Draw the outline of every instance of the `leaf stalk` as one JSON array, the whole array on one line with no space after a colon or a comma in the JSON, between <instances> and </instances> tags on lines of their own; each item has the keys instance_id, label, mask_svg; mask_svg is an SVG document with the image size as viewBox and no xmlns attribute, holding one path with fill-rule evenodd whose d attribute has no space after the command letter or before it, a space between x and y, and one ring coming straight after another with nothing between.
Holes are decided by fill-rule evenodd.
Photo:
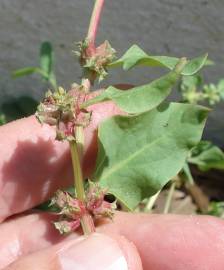
<instances>
[{"instance_id":1,"label":"leaf stalk","mask_svg":"<svg viewBox=\"0 0 224 270\"><path fill-rule=\"evenodd\" d=\"M165 205L163 213L166 214L168 214L170 209L172 200L176 185L176 181L172 181L169 191L167 199Z\"/></svg>"}]
</instances>

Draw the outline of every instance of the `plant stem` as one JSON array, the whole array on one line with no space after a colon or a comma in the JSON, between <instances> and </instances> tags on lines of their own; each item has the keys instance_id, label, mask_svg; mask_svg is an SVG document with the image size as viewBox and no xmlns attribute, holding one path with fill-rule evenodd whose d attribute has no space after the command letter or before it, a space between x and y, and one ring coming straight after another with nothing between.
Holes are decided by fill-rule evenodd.
<instances>
[{"instance_id":1,"label":"plant stem","mask_svg":"<svg viewBox=\"0 0 224 270\"><path fill-rule=\"evenodd\" d=\"M83 179L81 166L79 157L78 148L77 142L71 140L70 145L72 159L74 178L74 184L76 191L76 195L79 200L84 201L85 197L85 193L83 185Z\"/></svg>"},{"instance_id":2,"label":"plant stem","mask_svg":"<svg viewBox=\"0 0 224 270\"><path fill-rule=\"evenodd\" d=\"M208 197L203 191L195 182L193 177L188 163L186 162L183 168L183 171L186 177L184 178L185 182L185 187L188 191L193 200L196 204L201 212L203 213L207 213L208 211L209 203L209 199Z\"/></svg>"},{"instance_id":3,"label":"plant stem","mask_svg":"<svg viewBox=\"0 0 224 270\"><path fill-rule=\"evenodd\" d=\"M150 198L147 203L146 207L145 208L146 212L151 212L152 209L159 195L161 190L159 190L156 194L151 197Z\"/></svg>"},{"instance_id":4,"label":"plant stem","mask_svg":"<svg viewBox=\"0 0 224 270\"><path fill-rule=\"evenodd\" d=\"M176 183L177 182L173 181L170 187L167 199L165 205L163 213L166 214L169 212L172 200L173 195L175 190Z\"/></svg>"},{"instance_id":5,"label":"plant stem","mask_svg":"<svg viewBox=\"0 0 224 270\"><path fill-rule=\"evenodd\" d=\"M82 163L83 156L84 146L84 131L82 126L76 126L76 134L75 134L77 146L79 155L80 163Z\"/></svg>"},{"instance_id":6,"label":"plant stem","mask_svg":"<svg viewBox=\"0 0 224 270\"><path fill-rule=\"evenodd\" d=\"M91 18L89 27L87 37L88 42L89 40L89 47L95 49L95 41L98 28L99 23L102 10L104 4L104 0L96 0L95 3Z\"/></svg>"},{"instance_id":7,"label":"plant stem","mask_svg":"<svg viewBox=\"0 0 224 270\"><path fill-rule=\"evenodd\" d=\"M86 50L87 55L91 55L95 53L96 48L95 44L96 36L99 24L100 18L104 3L104 0L95 0L95 3L91 17L88 31L86 39L88 43ZM84 77L82 80L82 84L85 88L86 92L89 92L91 85L95 84L94 83L95 78L94 78L93 74L85 74L84 72Z\"/></svg>"},{"instance_id":8,"label":"plant stem","mask_svg":"<svg viewBox=\"0 0 224 270\"><path fill-rule=\"evenodd\" d=\"M175 69L174 69L176 73L180 74L186 65L188 61L187 62L187 58L183 57L181 58L180 59L175 67Z\"/></svg>"},{"instance_id":9,"label":"plant stem","mask_svg":"<svg viewBox=\"0 0 224 270\"><path fill-rule=\"evenodd\" d=\"M188 182L189 182L190 185L195 185L195 182L191 173L190 168L187 162L185 162L185 164L183 168L183 171L186 177Z\"/></svg>"},{"instance_id":10,"label":"plant stem","mask_svg":"<svg viewBox=\"0 0 224 270\"><path fill-rule=\"evenodd\" d=\"M82 161L83 154L84 140L84 136L83 127L76 127L75 137L75 141L70 141L70 145L72 160L74 179L74 184L76 192L76 198L85 203L85 192L83 182L83 178L81 165ZM95 50L95 41L101 13L104 4L104 0L96 0L95 3L91 18L87 36L86 38L88 41L88 49L90 53ZM93 220L90 214L87 213L81 217L81 223L83 230L84 234L89 234L95 231ZM91 82L89 78L82 78L82 84L85 88L86 92L88 92L91 86Z\"/></svg>"},{"instance_id":11,"label":"plant stem","mask_svg":"<svg viewBox=\"0 0 224 270\"><path fill-rule=\"evenodd\" d=\"M81 164L80 160L79 151L81 148L80 149L78 145L79 143L79 137L77 141L72 141L71 140L70 145L72 160L73 168L74 180L74 184L76 192L76 195L79 200L85 203L85 192L83 182L83 178ZM81 224L83 229L84 234L87 235L95 231L95 229L94 224L91 215L87 213L82 216L81 220Z\"/></svg>"}]
</instances>

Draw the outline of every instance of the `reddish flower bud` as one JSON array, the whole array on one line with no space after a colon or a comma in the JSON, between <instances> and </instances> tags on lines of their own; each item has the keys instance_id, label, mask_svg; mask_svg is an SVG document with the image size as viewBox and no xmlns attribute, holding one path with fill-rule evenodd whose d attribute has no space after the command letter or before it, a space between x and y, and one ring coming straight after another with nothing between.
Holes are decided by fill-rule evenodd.
<instances>
[{"instance_id":1,"label":"reddish flower bud","mask_svg":"<svg viewBox=\"0 0 224 270\"><path fill-rule=\"evenodd\" d=\"M104 41L101 45L96 48L91 48L93 47L88 45L88 40L84 40L83 42L78 43L79 51L80 52L75 52L79 59L81 66L83 66L85 70L92 82L97 78L95 77L99 77L99 81L103 80L106 77L107 73L107 66L114 60L116 51L112 48L108 41Z\"/></svg>"},{"instance_id":2,"label":"reddish flower bud","mask_svg":"<svg viewBox=\"0 0 224 270\"><path fill-rule=\"evenodd\" d=\"M58 190L55 194L51 201L50 205L55 205L59 207L60 208L66 207L65 206L67 202L67 192L60 190Z\"/></svg>"},{"instance_id":3,"label":"reddish flower bud","mask_svg":"<svg viewBox=\"0 0 224 270\"><path fill-rule=\"evenodd\" d=\"M61 190L57 191L55 196L52 200L51 204L55 204L61 209L60 214L72 219L79 219L85 212L85 206L82 202L77 199L73 198L68 192L60 191Z\"/></svg>"},{"instance_id":4,"label":"reddish flower bud","mask_svg":"<svg viewBox=\"0 0 224 270\"><path fill-rule=\"evenodd\" d=\"M104 200L104 196L106 195L107 191L107 190L100 187L97 183L89 182L89 187L86 198L86 203L88 211L96 218L103 217L112 218L114 214L114 210L116 209L116 202L112 203L110 203Z\"/></svg>"},{"instance_id":5,"label":"reddish flower bud","mask_svg":"<svg viewBox=\"0 0 224 270\"><path fill-rule=\"evenodd\" d=\"M89 182L89 187L86 194L86 198L85 203L75 198L68 192L58 190L52 200L50 205L54 205L54 204L60 208L60 212L57 214L61 215L62 221L56 222L54 223L56 228L62 233L68 233L77 229L80 225L81 218L85 215L89 214L93 216L93 218L98 218L103 217L112 219L114 214L114 210L116 209L116 202L112 203L103 200L106 193L106 189L102 189L97 183Z\"/></svg>"},{"instance_id":6,"label":"reddish flower bud","mask_svg":"<svg viewBox=\"0 0 224 270\"><path fill-rule=\"evenodd\" d=\"M94 182L89 181L89 188L87 192L86 199L87 209L91 211L92 211L96 208L100 207L104 200L104 196L105 196L107 192L106 189L102 189L97 183L92 183Z\"/></svg>"},{"instance_id":7,"label":"reddish flower bud","mask_svg":"<svg viewBox=\"0 0 224 270\"><path fill-rule=\"evenodd\" d=\"M76 220L70 221L62 220L64 221L54 222L54 224L56 229L58 229L61 234L66 234L76 230L78 227L79 229L80 224L80 220Z\"/></svg>"},{"instance_id":8,"label":"reddish flower bud","mask_svg":"<svg viewBox=\"0 0 224 270\"><path fill-rule=\"evenodd\" d=\"M97 218L103 217L112 219L114 215L114 211L116 208L116 202L112 203L106 202L108 201L103 201L101 205L97 208L94 209L93 212L94 217Z\"/></svg>"},{"instance_id":9,"label":"reddish flower bud","mask_svg":"<svg viewBox=\"0 0 224 270\"><path fill-rule=\"evenodd\" d=\"M45 97L42 103L41 102L36 113L36 116L40 122L48 124L52 126L56 126L56 139L60 141L65 139L69 140L75 140L74 133L76 126L81 126L85 127L90 123L91 114L84 109L80 109L80 105L85 101L86 97L85 90L83 86L76 85L71 91L67 92L61 87L53 93L50 91L47 92Z\"/></svg>"}]
</instances>

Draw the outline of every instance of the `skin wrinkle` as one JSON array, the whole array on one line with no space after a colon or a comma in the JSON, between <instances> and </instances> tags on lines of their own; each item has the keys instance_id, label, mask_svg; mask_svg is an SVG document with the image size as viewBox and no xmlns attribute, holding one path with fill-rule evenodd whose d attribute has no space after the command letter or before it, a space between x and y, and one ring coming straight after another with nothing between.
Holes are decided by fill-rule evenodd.
<instances>
[{"instance_id":1,"label":"skin wrinkle","mask_svg":"<svg viewBox=\"0 0 224 270\"><path fill-rule=\"evenodd\" d=\"M0 214L1 212L0 217L0 224L6 219L8 211L8 204L7 200L4 195L5 194L1 189L0 194L4 194L0 196Z\"/></svg>"},{"instance_id":2,"label":"skin wrinkle","mask_svg":"<svg viewBox=\"0 0 224 270\"><path fill-rule=\"evenodd\" d=\"M3 267L14 261L18 258L23 255L22 249L21 246L22 240L19 236L18 228L15 223L8 223L10 228L10 234L7 233L7 224L4 225L2 229L3 231L3 237L1 237L0 248L0 255L1 253L0 260L0 267ZM4 241L6 237L6 241L4 243Z\"/></svg>"},{"instance_id":3,"label":"skin wrinkle","mask_svg":"<svg viewBox=\"0 0 224 270\"><path fill-rule=\"evenodd\" d=\"M15 241L12 241L7 245L4 246L5 250L3 248L3 250L1 249L2 260L0 260L0 265L3 267L7 266L10 263L17 260L22 254L18 251L20 250L19 241L13 240Z\"/></svg>"}]
</instances>

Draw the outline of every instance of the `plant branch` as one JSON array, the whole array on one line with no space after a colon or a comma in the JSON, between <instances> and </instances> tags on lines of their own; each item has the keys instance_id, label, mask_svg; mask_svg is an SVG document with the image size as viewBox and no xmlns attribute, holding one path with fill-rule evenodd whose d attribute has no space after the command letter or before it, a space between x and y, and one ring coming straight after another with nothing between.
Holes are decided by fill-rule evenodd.
<instances>
[{"instance_id":1,"label":"plant branch","mask_svg":"<svg viewBox=\"0 0 224 270\"><path fill-rule=\"evenodd\" d=\"M165 214L169 214L168 213L170 209L171 204L173 195L175 190L176 184L176 182L174 181L172 181L169 191L167 199L165 205L163 213Z\"/></svg>"},{"instance_id":2,"label":"plant branch","mask_svg":"<svg viewBox=\"0 0 224 270\"><path fill-rule=\"evenodd\" d=\"M89 27L87 37L87 39L89 43L89 47L95 49L95 41L98 28L99 23L102 10L104 4L104 0L96 0L95 3L91 18Z\"/></svg>"},{"instance_id":3,"label":"plant branch","mask_svg":"<svg viewBox=\"0 0 224 270\"><path fill-rule=\"evenodd\" d=\"M183 168L183 171L185 176L184 181L185 179L185 187L188 191L190 195L202 213L206 213L208 212L209 200L208 196L204 193L202 189L196 184L193 177L188 163L186 162Z\"/></svg>"},{"instance_id":4,"label":"plant branch","mask_svg":"<svg viewBox=\"0 0 224 270\"><path fill-rule=\"evenodd\" d=\"M183 171L186 177L186 179L189 183L191 185L195 185L195 182L191 173L190 168L187 162L185 162L185 164L183 168Z\"/></svg>"},{"instance_id":5,"label":"plant branch","mask_svg":"<svg viewBox=\"0 0 224 270\"><path fill-rule=\"evenodd\" d=\"M81 149L80 144L82 139L77 138L77 141L71 141L70 144L73 168L74 178L74 184L76 192L76 195L79 200L85 203L85 192L83 182L83 178L79 152L80 152L82 148ZM87 235L95 231L95 229L93 221L91 216L87 213L86 213L82 216L81 220L81 224L83 229L84 234ZM78 137L81 135L77 136Z\"/></svg>"},{"instance_id":6,"label":"plant branch","mask_svg":"<svg viewBox=\"0 0 224 270\"><path fill-rule=\"evenodd\" d=\"M73 141L70 142L70 147L72 160L73 168L74 180L74 184L76 192L76 195L79 200L84 201L85 197L85 193L83 185L83 178L81 166L79 156L78 147L77 142Z\"/></svg>"},{"instance_id":7,"label":"plant branch","mask_svg":"<svg viewBox=\"0 0 224 270\"><path fill-rule=\"evenodd\" d=\"M74 177L74 184L76 192L76 198L85 203L85 192L83 182L83 178L81 165L82 161L83 154L84 140L84 136L83 127L76 127L75 137L75 141L71 141L70 144L71 153ZM95 3L91 18L87 36L86 38L88 42L88 46L87 50L91 51L95 51L95 41L101 13L104 4L104 0L96 0ZM83 229L84 234L89 234L95 231L93 220L90 214L87 213L82 216L81 220L81 224ZM90 79L84 77L82 80L82 84L84 87L86 92L89 92L91 84Z\"/></svg>"},{"instance_id":8,"label":"plant branch","mask_svg":"<svg viewBox=\"0 0 224 270\"><path fill-rule=\"evenodd\" d=\"M158 191L158 192L151 197L149 199L147 203L146 208L145 207L146 212L151 212L151 210L152 210L155 203L159 195L161 190Z\"/></svg>"},{"instance_id":9,"label":"plant branch","mask_svg":"<svg viewBox=\"0 0 224 270\"><path fill-rule=\"evenodd\" d=\"M76 128L76 132L75 136L76 138L76 142L78 150L79 155L80 163L82 163L83 156L84 146L84 139L85 141L84 135L84 131L82 126L77 126Z\"/></svg>"}]
</instances>

